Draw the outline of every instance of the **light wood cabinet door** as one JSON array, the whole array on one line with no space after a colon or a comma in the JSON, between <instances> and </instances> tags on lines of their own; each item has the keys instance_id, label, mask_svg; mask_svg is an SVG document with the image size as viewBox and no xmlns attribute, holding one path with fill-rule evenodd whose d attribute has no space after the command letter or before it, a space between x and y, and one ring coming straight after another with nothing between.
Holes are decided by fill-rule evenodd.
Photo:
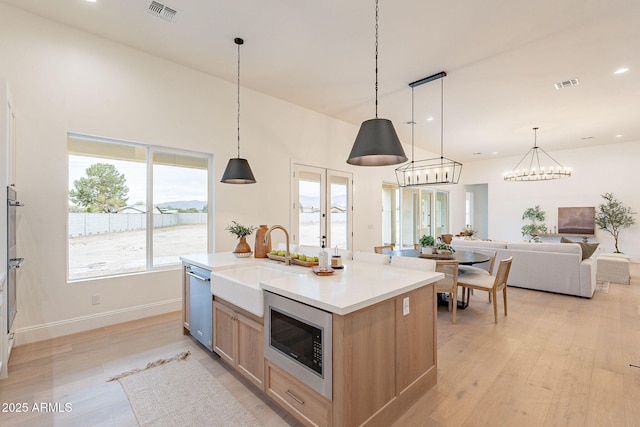
<instances>
[{"instance_id":1,"label":"light wood cabinet door","mask_svg":"<svg viewBox=\"0 0 640 427\"><path fill-rule=\"evenodd\" d=\"M213 342L213 350L223 359L235 367L236 362L236 338L237 333L236 329L235 312L231 309L216 301L213 301L213 323L214 327Z\"/></svg>"},{"instance_id":2,"label":"light wood cabinet door","mask_svg":"<svg viewBox=\"0 0 640 427\"><path fill-rule=\"evenodd\" d=\"M237 353L236 358L238 371L263 390L264 374L264 352L263 343L264 339L263 332L263 325L248 318L238 313L236 317L237 335Z\"/></svg>"},{"instance_id":3,"label":"light wood cabinet door","mask_svg":"<svg viewBox=\"0 0 640 427\"><path fill-rule=\"evenodd\" d=\"M235 308L226 304L217 299L213 304L213 320L214 328L213 349L221 358L232 366L240 373L264 391L264 371L263 324L257 321L259 317L250 318L249 315L244 315Z\"/></svg>"}]
</instances>

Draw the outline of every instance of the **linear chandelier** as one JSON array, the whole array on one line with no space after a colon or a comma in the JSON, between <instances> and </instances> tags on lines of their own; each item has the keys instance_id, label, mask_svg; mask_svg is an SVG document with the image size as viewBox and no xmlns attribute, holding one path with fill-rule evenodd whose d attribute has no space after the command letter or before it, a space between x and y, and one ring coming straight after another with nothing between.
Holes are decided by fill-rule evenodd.
<instances>
[{"instance_id":1,"label":"linear chandelier","mask_svg":"<svg viewBox=\"0 0 640 427\"><path fill-rule=\"evenodd\" d=\"M432 185L457 184L461 175L462 163L444 157L443 152L443 82L442 78L446 76L446 72L443 71L438 73L411 83L409 85L412 89L412 116L411 120L412 140L412 160L396 169L396 178L400 187L411 187ZM441 114L440 157L422 160L414 160L414 129L415 125L414 108L414 87L439 79L441 80Z\"/></svg>"},{"instance_id":2,"label":"linear chandelier","mask_svg":"<svg viewBox=\"0 0 640 427\"><path fill-rule=\"evenodd\" d=\"M534 126L534 145L525 155L515 167L513 170L504 173L503 177L505 181L523 182L526 181L541 181L554 180L571 177L572 173L571 169L564 167L543 149L537 145L537 132L538 128ZM543 167L544 161L551 165L547 168ZM543 161L540 160L542 154ZM524 163L523 167L519 166Z\"/></svg>"}]
</instances>

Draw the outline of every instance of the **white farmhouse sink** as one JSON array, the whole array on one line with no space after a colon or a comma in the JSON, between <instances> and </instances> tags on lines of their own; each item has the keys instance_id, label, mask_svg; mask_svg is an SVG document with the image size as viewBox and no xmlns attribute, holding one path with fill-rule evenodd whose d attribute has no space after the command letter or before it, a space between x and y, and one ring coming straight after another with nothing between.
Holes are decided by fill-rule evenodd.
<instances>
[{"instance_id":1,"label":"white farmhouse sink","mask_svg":"<svg viewBox=\"0 0 640 427\"><path fill-rule=\"evenodd\" d=\"M259 283L290 276L294 276L302 273L294 271L285 271L260 265L250 265L211 272L211 290L214 295L227 301L262 318L264 313L263 300L263 291Z\"/></svg>"}]
</instances>

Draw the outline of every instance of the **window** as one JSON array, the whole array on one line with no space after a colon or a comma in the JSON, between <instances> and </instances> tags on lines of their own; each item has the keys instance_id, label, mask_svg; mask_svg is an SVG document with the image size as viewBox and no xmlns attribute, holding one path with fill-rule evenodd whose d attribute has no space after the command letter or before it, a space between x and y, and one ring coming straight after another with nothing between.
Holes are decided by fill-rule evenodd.
<instances>
[{"instance_id":1,"label":"window","mask_svg":"<svg viewBox=\"0 0 640 427\"><path fill-rule=\"evenodd\" d=\"M449 231L449 193L426 188L412 187L400 187L396 184L382 183L382 244L392 244L397 248L413 248L423 234L437 237Z\"/></svg>"},{"instance_id":2,"label":"window","mask_svg":"<svg viewBox=\"0 0 640 427\"><path fill-rule=\"evenodd\" d=\"M69 186L68 241L68 279L73 280L109 276L150 270L154 268L178 264L180 255L187 253L199 253L211 251L210 226L212 215L209 209L211 197L210 179L212 159L210 155L182 151L77 134L68 134Z\"/></svg>"},{"instance_id":3,"label":"window","mask_svg":"<svg viewBox=\"0 0 640 427\"><path fill-rule=\"evenodd\" d=\"M298 245L321 246L323 241L328 248L350 249L351 245L352 179L350 173L303 165L295 164L293 176L292 195L293 202L292 225L292 241Z\"/></svg>"}]
</instances>

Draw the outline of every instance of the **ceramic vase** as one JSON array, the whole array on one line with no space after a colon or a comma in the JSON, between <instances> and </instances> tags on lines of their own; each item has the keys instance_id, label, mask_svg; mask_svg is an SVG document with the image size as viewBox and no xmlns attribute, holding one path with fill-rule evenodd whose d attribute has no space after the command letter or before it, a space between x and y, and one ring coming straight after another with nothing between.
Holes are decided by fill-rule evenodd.
<instances>
[{"instance_id":1,"label":"ceramic vase","mask_svg":"<svg viewBox=\"0 0 640 427\"><path fill-rule=\"evenodd\" d=\"M254 253L255 258L267 258L267 254L271 251L271 240L270 235L267 240L267 244L264 246L264 238L268 229L268 225L260 225L256 233L254 249L255 247L255 255Z\"/></svg>"},{"instance_id":2,"label":"ceramic vase","mask_svg":"<svg viewBox=\"0 0 640 427\"><path fill-rule=\"evenodd\" d=\"M241 237L239 241L234 250L234 253L242 254L243 253L249 253L251 252L251 248L249 244L247 243L246 238L247 237Z\"/></svg>"}]
</instances>

